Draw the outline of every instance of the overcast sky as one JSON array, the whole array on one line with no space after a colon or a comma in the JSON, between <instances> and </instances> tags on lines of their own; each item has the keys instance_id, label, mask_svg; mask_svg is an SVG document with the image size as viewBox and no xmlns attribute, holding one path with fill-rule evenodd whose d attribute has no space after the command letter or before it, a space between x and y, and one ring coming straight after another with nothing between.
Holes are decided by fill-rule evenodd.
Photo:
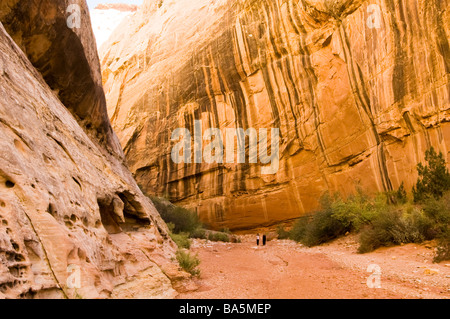
<instances>
[{"instance_id":1,"label":"overcast sky","mask_svg":"<svg viewBox=\"0 0 450 319\"><path fill-rule=\"evenodd\" d=\"M103 4L108 3L117 3L134 4L138 4L138 5L142 4L143 0L87 0L88 6L89 4L90 9L94 9L97 5L103 3Z\"/></svg>"}]
</instances>

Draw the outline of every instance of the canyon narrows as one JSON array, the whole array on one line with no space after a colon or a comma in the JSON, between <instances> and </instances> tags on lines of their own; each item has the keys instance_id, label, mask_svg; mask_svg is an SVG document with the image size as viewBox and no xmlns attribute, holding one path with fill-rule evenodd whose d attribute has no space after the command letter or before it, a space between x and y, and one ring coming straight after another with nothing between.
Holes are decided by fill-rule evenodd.
<instances>
[{"instance_id":1,"label":"canyon narrows","mask_svg":"<svg viewBox=\"0 0 450 319\"><path fill-rule=\"evenodd\" d=\"M450 291L449 270L450 144L450 0L147 0L97 5L99 0L0 0L0 299L76 299L268 298L371 298L448 298ZM336 201L318 211L322 194L336 193ZM180 309L157 302L167 314ZM118 20L123 20L105 42Z\"/></svg>"},{"instance_id":2,"label":"canyon narrows","mask_svg":"<svg viewBox=\"0 0 450 319\"><path fill-rule=\"evenodd\" d=\"M326 191L350 194L358 187L370 192L387 191L398 188L403 183L410 190L417 178L416 164L424 160L424 151L433 145L448 157L450 150L450 24L449 1L404 0L353 0L349 1L303 0L167 0L159 1L146 0L133 16L125 20L100 50L103 78L109 116L123 148L130 168L140 186L148 193L167 196L171 201L194 210L212 227L249 228L298 217L317 209L320 196ZM275 174L261 174L262 163L249 163L250 149L246 148L246 163L225 162L221 163L175 163L171 156L175 143L171 133L182 127L192 133L209 129L279 129L279 167Z\"/></svg>"}]
</instances>

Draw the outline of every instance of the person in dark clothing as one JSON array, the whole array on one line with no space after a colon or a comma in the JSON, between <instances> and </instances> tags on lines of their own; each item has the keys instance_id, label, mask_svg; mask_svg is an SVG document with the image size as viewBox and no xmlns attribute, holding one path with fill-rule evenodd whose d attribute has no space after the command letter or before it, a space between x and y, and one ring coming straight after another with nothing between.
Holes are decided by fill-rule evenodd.
<instances>
[{"instance_id":1,"label":"person in dark clothing","mask_svg":"<svg viewBox=\"0 0 450 319\"><path fill-rule=\"evenodd\" d=\"M265 233L263 236L262 242L263 241L262 245L263 244L264 247L266 245L266 241L267 239Z\"/></svg>"},{"instance_id":2,"label":"person in dark clothing","mask_svg":"<svg viewBox=\"0 0 450 319\"><path fill-rule=\"evenodd\" d=\"M259 247L260 236L258 232L256 239L256 242Z\"/></svg>"}]
</instances>

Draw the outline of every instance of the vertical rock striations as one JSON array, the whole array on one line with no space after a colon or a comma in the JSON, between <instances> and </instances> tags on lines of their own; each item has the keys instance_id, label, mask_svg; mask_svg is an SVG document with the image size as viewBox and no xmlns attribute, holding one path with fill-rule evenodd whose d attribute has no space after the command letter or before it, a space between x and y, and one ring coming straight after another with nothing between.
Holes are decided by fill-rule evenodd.
<instances>
[{"instance_id":1,"label":"vertical rock striations","mask_svg":"<svg viewBox=\"0 0 450 319\"><path fill-rule=\"evenodd\" d=\"M132 18L123 23L102 49L101 62L109 114L136 179L147 191L168 195L171 200L196 209L204 220L217 227L244 228L293 218L317 208L319 196L327 190L351 194L357 185L374 192L395 189L403 182L410 188L417 177L415 168L427 148L434 146L448 155L450 151L450 50L449 46L450 24L449 2L417 0L398 1L384 0L365 1L285 0L207 0L149 1ZM275 175L261 175L261 164L221 163L173 163L170 152L177 141L171 141L171 134L177 128L187 128L194 135L196 120L201 120L203 132L209 128L280 129L280 165Z\"/></svg>"},{"instance_id":2,"label":"vertical rock striations","mask_svg":"<svg viewBox=\"0 0 450 319\"><path fill-rule=\"evenodd\" d=\"M132 296L162 298L175 296L171 282L164 272L175 274L171 260L175 248L159 215L151 203L141 192L124 163L106 114L98 58L87 15L82 16L83 25L75 33L62 23L66 20L65 1L2 1L0 7L0 16L7 29L0 22L0 167L0 298L95 298ZM133 286L133 277L145 275L146 280L142 285L147 290L135 289L132 295L123 288ZM86 133L98 132L95 136Z\"/></svg>"}]
</instances>

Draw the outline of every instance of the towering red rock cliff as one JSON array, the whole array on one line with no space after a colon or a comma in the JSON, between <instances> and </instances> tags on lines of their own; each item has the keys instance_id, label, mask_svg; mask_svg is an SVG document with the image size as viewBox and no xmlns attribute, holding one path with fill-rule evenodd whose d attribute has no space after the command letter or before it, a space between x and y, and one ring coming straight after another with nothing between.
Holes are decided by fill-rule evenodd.
<instances>
[{"instance_id":1,"label":"towering red rock cliff","mask_svg":"<svg viewBox=\"0 0 450 319\"><path fill-rule=\"evenodd\" d=\"M0 298L41 298L172 297L176 294L166 273L177 275L177 265L172 264L175 248L167 233L167 228L152 204L141 192L128 169L123 163L122 152L107 116L97 53L84 0L79 2L82 22L79 29L70 29L66 22L69 15L66 11L67 1L2 1L0 5L0 137ZM134 277L145 276L146 280L133 289Z\"/></svg>"},{"instance_id":2,"label":"towering red rock cliff","mask_svg":"<svg viewBox=\"0 0 450 319\"><path fill-rule=\"evenodd\" d=\"M174 201L197 210L204 220L218 227L243 228L294 218L317 208L319 196L326 190L352 193L357 185L372 192L396 189L403 181L409 189L417 178L416 164L422 160L426 149L433 145L448 157L450 150L450 50L449 46L450 24L449 1L404 0L357 0L343 1L307 0L176 0L153 1L147 0L132 19L122 25L103 48L101 60L109 114L136 179L147 191L167 195ZM278 172L269 176L261 174L262 163L253 164L219 163L174 163L170 156L176 141L171 141L171 134L177 128L187 128L193 134L196 120L201 120L203 132L209 128L219 128L222 132L229 128L280 128L280 160Z\"/></svg>"}]
</instances>

